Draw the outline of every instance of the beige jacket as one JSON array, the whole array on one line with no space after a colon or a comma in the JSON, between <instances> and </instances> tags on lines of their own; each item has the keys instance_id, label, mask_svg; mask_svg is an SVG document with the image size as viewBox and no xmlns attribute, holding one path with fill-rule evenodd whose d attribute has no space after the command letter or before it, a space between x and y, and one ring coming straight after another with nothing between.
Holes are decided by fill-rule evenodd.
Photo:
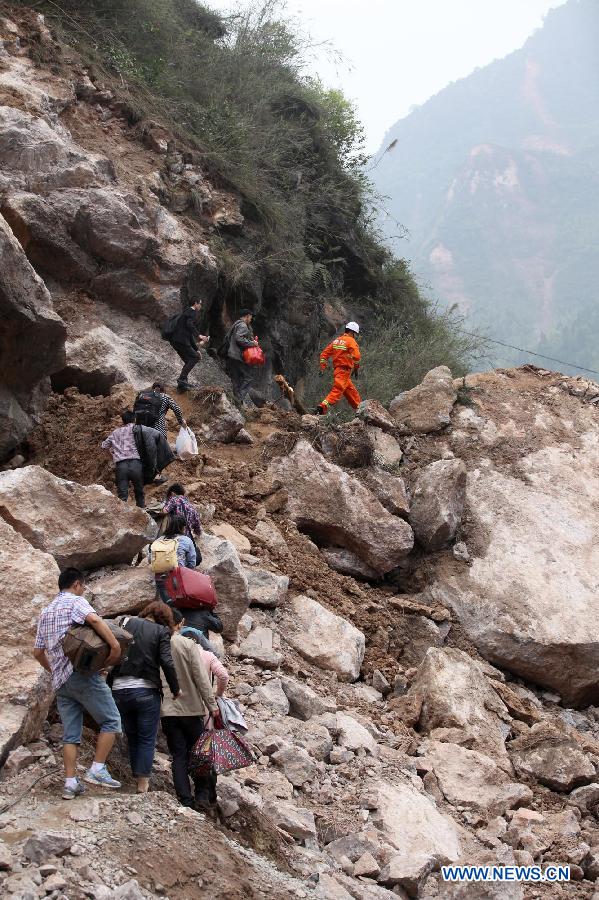
<instances>
[{"instance_id":1,"label":"beige jacket","mask_svg":"<svg viewBox=\"0 0 599 900\"><path fill-rule=\"evenodd\" d=\"M212 689L208 672L203 661L200 648L194 641L175 633L171 639L171 650L182 695L179 699L175 700L168 689L162 672L161 676L163 681L163 698L161 706L161 716L201 716L218 709Z\"/></svg>"}]
</instances>

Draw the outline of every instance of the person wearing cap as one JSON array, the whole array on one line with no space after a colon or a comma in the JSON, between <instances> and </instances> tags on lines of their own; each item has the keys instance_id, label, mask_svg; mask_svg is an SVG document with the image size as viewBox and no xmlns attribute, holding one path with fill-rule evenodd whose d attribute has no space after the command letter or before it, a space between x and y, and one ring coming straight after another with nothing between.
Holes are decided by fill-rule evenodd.
<instances>
[{"instance_id":1,"label":"person wearing cap","mask_svg":"<svg viewBox=\"0 0 599 900\"><path fill-rule=\"evenodd\" d=\"M351 376L358 377L360 361L360 352L356 339L360 329L356 322L351 321L346 326L343 334L333 339L322 352L320 358L321 377L327 369L328 359L332 358L334 380L332 390L316 409L316 413L320 415L326 414L329 408L335 404L344 396L352 408L356 410L362 398L353 383Z\"/></svg>"},{"instance_id":2,"label":"person wearing cap","mask_svg":"<svg viewBox=\"0 0 599 900\"><path fill-rule=\"evenodd\" d=\"M229 340L227 352L227 369L232 382L234 395L240 405L247 403L252 380L252 368L243 361L243 351L248 348L258 346L251 327L253 315L252 311L248 309L242 309L238 318L229 332Z\"/></svg>"}]
</instances>

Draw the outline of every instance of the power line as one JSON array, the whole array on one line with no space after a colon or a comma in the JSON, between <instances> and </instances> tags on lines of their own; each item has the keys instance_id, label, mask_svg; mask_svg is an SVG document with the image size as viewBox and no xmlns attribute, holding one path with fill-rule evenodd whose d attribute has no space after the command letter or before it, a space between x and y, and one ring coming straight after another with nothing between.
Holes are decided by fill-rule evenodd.
<instances>
[{"instance_id":1,"label":"power line","mask_svg":"<svg viewBox=\"0 0 599 900\"><path fill-rule=\"evenodd\" d=\"M467 331L458 327L456 330L463 334L481 339L489 343L495 344L530 355L576 369L594 374L599 376L599 371L549 356L533 351L515 346L497 339L493 339L480 334Z\"/></svg>"}]
</instances>

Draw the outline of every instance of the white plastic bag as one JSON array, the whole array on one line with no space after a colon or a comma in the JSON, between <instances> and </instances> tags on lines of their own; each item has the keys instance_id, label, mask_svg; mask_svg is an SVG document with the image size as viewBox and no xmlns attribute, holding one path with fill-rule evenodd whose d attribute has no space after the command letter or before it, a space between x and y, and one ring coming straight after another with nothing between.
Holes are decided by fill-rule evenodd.
<instances>
[{"instance_id":1,"label":"white plastic bag","mask_svg":"<svg viewBox=\"0 0 599 900\"><path fill-rule=\"evenodd\" d=\"M196 438L190 427L181 427L175 445L175 450L178 458L183 460L191 458L198 455L198 447Z\"/></svg>"}]
</instances>

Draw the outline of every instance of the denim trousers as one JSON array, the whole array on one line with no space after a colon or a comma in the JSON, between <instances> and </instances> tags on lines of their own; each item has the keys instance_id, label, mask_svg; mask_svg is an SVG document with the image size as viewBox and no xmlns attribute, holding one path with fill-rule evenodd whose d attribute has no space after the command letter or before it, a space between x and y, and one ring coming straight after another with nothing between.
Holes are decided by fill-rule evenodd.
<instances>
[{"instance_id":1,"label":"denim trousers","mask_svg":"<svg viewBox=\"0 0 599 900\"><path fill-rule=\"evenodd\" d=\"M127 737L130 763L134 777L149 777L151 773L154 757L158 727L160 719L160 695L158 689L148 688L126 688L114 691L115 701L120 713L123 729Z\"/></svg>"},{"instance_id":2,"label":"denim trousers","mask_svg":"<svg viewBox=\"0 0 599 900\"><path fill-rule=\"evenodd\" d=\"M88 712L98 725L101 732L121 733L121 720L110 689L103 678L98 674L88 676L74 671L68 679L56 692L57 708L64 728L63 743L70 744L81 744L84 711Z\"/></svg>"}]
</instances>

